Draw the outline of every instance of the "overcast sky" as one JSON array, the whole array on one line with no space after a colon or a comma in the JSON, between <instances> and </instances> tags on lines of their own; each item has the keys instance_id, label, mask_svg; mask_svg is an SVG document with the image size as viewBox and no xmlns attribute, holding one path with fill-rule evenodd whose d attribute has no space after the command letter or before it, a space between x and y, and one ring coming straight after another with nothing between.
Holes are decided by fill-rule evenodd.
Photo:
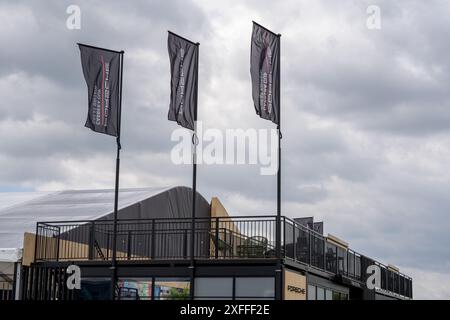
<instances>
[{"instance_id":1,"label":"overcast sky","mask_svg":"<svg viewBox=\"0 0 450 320\"><path fill-rule=\"evenodd\" d=\"M170 90L167 29L200 43L199 116L205 128L274 128L273 124L256 117L251 98L249 62L252 19L281 34L282 110L283 141L282 214L291 217L314 216L316 221L325 220L325 231L348 241L353 249L383 262L393 264L414 278L414 298L450 298L450 91L450 40L450 3L446 1L260 1L132 1L105 1L94 4L90 1L10 1L0 0L0 168L0 191L55 190L79 188L112 188L114 184L115 142L112 137L92 132L84 127L87 108L87 92L81 69L77 41L125 51L123 103L121 187L191 185L190 165L173 165L170 159L170 151L175 144L169 139L177 124L167 120ZM276 214L276 176L260 176L258 165L203 165L198 168L198 191L208 198L218 196L232 215ZM71 3L81 7L81 30L71 30L66 27L67 8ZM366 8L373 4L381 8L381 29L368 29Z\"/></svg>"}]
</instances>

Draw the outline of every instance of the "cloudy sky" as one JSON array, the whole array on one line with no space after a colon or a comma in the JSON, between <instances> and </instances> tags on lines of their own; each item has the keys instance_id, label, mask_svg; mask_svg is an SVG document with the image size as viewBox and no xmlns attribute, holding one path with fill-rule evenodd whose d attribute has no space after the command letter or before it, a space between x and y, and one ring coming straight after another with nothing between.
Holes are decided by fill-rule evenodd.
<instances>
[{"instance_id":1,"label":"cloudy sky","mask_svg":"<svg viewBox=\"0 0 450 320\"><path fill-rule=\"evenodd\" d=\"M0 191L57 190L79 188L112 188L114 183L115 141L111 137L94 133L83 127L87 109L87 94L76 43L81 42L125 51L121 187L191 185L191 166L171 164L170 152L175 144L170 137L177 124L166 120L170 91L167 47L167 30L171 30L200 43L199 117L205 128L227 129L274 128L273 124L256 117L252 103L249 68L251 21L255 20L282 35L282 111L283 143L282 212L289 217L312 216L325 222L325 231L346 239L355 250L398 267L414 279L414 298L450 298L450 169L450 40L450 3L446 1L273 1L263 0L214 2L197 0L162 1L105 1L94 4L90 1L12 1L0 0L0 62ZM207 199L217 195L232 214L276 214L276 176L260 176L258 165L203 165L198 167L198 189ZM73 3L81 8L81 30L71 30L66 27L67 7ZM381 29L368 29L368 5L378 5L381 11Z\"/></svg>"}]
</instances>

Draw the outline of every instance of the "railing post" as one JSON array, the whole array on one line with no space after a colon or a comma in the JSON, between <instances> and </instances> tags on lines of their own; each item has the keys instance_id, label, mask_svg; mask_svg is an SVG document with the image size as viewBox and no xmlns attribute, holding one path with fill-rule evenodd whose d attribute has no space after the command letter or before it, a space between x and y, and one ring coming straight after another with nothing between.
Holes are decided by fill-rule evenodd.
<instances>
[{"instance_id":1,"label":"railing post","mask_svg":"<svg viewBox=\"0 0 450 320\"><path fill-rule=\"evenodd\" d=\"M309 262L308 260L309 265L312 265L312 238L311 233L307 230L304 231L308 233L308 256Z\"/></svg>"},{"instance_id":2,"label":"railing post","mask_svg":"<svg viewBox=\"0 0 450 320\"><path fill-rule=\"evenodd\" d=\"M280 225L280 231L283 230L283 240L282 249L280 253L281 255L281 257L285 258L287 254L286 245L286 223L285 216L282 217L283 222L281 227Z\"/></svg>"},{"instance_id":3,"label":"railing post","mask_svg":"<svg viewBox=\"0 0 450 320\"><path fill-rule=\"evenodd\" d=\"M388 271L389 270L385 269L385 288L382 289L387 289L388 291L389 284L388 286L389 278Z\"/></svg>"},{"instance_id":4,"label":"railing post","mask_svg":"<svg viewBox=\"0 0 450 320\"><path fill-rule=\"evenodd\" d=\"M183 258L187 259L188 242L188 231L189 230L185 229L183 231Z\"/></svg>"},{"instance_id":5,"label":"railing post","mask_svg":"<svg viewBox=\"0 0 450 320\"><path fill-rule=\"evenodd\" d=\"M225 245L223 252L223 258L226 258L227 257L227 253L229 244L227 241L228 241L227 229L228 228L224 227L223 232L223 237ZM230 240L231 242L231 239Z\"/></svg>"},{"instance_id":6,"label":"railing post","mask_svg":"<svg viewBox=\"0 0 450 320\"><path fill-rule=\"evenodd\" d=\"M323 264L322 268L323 270L327 270L326 265L327 262L326 257L326 241L327 240L323 239L323 248L322 253L323 257L323 261L322 265Z\"/></svg>"},{"instance_id":7,"label":"railing post","mask_svg":"<svg viewBox=\"0 0 450 320\"><path fill-rule=\"evenodd\" d=\"M297 259L296 251L297 251L295 232L296 228L295 224L292 224L293 232L293 258L295 262Z\"/></svg>"},{"instance_id":8,"label":"railing post","mask_svg":"<svg viewBox=\"0 0 450 320\"><path fill-rule=\"evenodd\" d=\"M345 271L344 269L344 273L347 275L345 276L349 276L349 271L348 273L349 267L349 251L347 247L346 253L347 259L346 258L347 262L346 265L347 267Z\"/></svg>"},{"instance_id":9,"label":"railing post","mask_svg":"<svg viewBox=\"0 0 450 320\"><path fill-rule=\"evenodd\" d=\"M337 245L336 247L336 256L335 260L336 258L335 274L339 274L339 256L338 252L339 252Z\"/></svg>"},{"instance_id":10,"label":"railing post","mask_svg":"<svg viewBox=\"0 0 450 320\"><path fill-rule=\"evenodd\" d=\"M131 256L131 247L132 235L131 230L128 230L127 237L127 259L130 260Z\"/></svg>"},{"instance_id":11,"label":"railing post","mask_svg":"<svg viewBox=\"0 0 450 320\"><path fill-rule=\"evenodd\" d=\"M220 218L216 217L215 222L215 258L218 259L219 247L218 249L219 243L219 219Z\"/></svg>"},{"instance_id":12,"label":"railing post","mask_svg":"<svg viewBox=\"0 0 450 320\"><path fill-rule=\"evenodd\" d=\"M37 255L38 251L38 246L39 230L39 225L41 224L37 223L36 226L36 233L35 240L34 257L34 261L35 263L38 259Z\"/></svg>"},{"instance_id":13,"label":"railing post","mask_svg":"<svg viewBox=\"0 0 450 320\"><path fill-rule=\"evenodd\" d=\"M57 241L56 256L56 260L58 263L59 259L60 243L61 228L62 227L58 226L58 232Z\"/></svg>"},{"instance_id":14,"label":"railing post","mask_svg":"<svg viewBox=\"0 0 450 320\"><path fill-rule=\"evenodd\" d=\"M93 260L94 258L94 250L95 232L95 223L93 220L90 224L89 237L89 241L88 256L88 260Z\"/></svg>"},{"instance_id":15,"label":"railing post","mask_svg":"<svg viewBox=\"0 0 450 320\"><path fill-rule=\"evenodd\" d=\"M109 260L110 243L110 234L108 229L105 230L107 230L106 233L107 241L106 256L106 260Z\"/></svg>"},{"instance_id":16,"label":"railing post","mask_svg":"<svg viewBox=\"0 0 450 320\"><path fill-rule=\"evenodd\" d=\"M153 259L154 259L155 255L155 241L156 237L155 236L155 221L156 220L152 219L151 236L151 247L150 258Z\"/></svg>"}]
</instances>

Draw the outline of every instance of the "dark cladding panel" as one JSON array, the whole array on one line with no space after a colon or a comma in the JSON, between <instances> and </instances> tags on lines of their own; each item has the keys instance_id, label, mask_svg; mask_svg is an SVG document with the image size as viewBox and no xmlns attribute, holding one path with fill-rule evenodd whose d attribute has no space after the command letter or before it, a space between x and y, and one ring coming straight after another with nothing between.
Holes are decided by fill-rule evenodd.
<instances>
[{"instance_id":1,"label":"dark cladding panel","mask_svg":"<svg viewBox=\"0 0 450 320\"><path fill-rule=\"evenodd\" d=\"M313 230L314 226L314 224L313 217L303 217L301 218L294 218L294 221L297 223L310 229Z\"/></svg>"},{"instance_id":2,"label":"dark cladding panel","mask_svg":"<svg viewBox=\"0 0 450 320\"><path fill-rule=\"evenodd\" d=\"M318 233L322 235L323 235L324 229L324 223L322 222L314 222L313 225L313 230Z\"/></svg>"},{"instance_id":3,"label":"dark cladding panel","mask_svg":"<svg viewBox=\"0 0 450 320\"><path fill-rule=\"evenodd\" d=\"M187 187L175 187L132 204L119 210L118 214L117 243L117 250L121 253L118 258L122 260L139 257L139 259L162 258L186 258L190 253L190 218L192 214L192 189ZM76 252L77 256L73 256L73 252L65 256L80 259L109 259L112 246L112 214L108 214L97 220L83 224L62 232L61 238L70 241L88 244L83 252ZM207 256L209 252L210 204L197 192L197 205L196 218L208 218L196 221L196 247L195 252L196 256ZM187 218L175 223L162 219ZM135 221L123 221L126 220L141 220L137 225Z\"/></svg>"},{"instance_id":4,"label":"dark cladding panel","mask_svg":"<svg viewBox=\"0 0 450 320\"><path fill-rule=\"evenodd\" d=\"M295 233L296 243L295 241L296 249L296 259L300 261L305 263L309 263L310 261L310 254L309 249L310 247L309 242L310 236L309 238L309 233L305 230L296 226L295 227Z\"/></svg>"},{"instance_id":5,"label":"dark cladding panel","mask_svg":"<svg viewBox=\"0 0 450 320\"><path fill-rule=\"evenodd\" d=\"M142 219L165 218L188 218L192 216L192 189L187 187L175 187L173 188L137 203L134 204L126 208L119 210L119 219ZM197 192L196 202L197 206L196 217L202 218L206 218L210 217L210 204ZM108 215L104 219L111 219L112 215Z\"/></svg>"}]
</instances>

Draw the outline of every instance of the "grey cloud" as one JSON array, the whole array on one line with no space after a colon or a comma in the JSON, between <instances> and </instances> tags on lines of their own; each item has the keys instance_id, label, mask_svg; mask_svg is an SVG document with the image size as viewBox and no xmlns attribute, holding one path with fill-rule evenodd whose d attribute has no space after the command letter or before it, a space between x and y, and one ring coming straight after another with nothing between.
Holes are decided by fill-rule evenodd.
<instances>
[{"instance_id":1,"label":"grey cloud","mask_svg":"<svg viewBox=\"0 0 450 320\"><path fill-rule=\"evenodd\" d=\"M370 30L360 26L349 31L359 41L355 43L347 38L341 38L339 33L329 29L328 34L333 41L327 43L326 48L315 47L308 50L293 43L287 45L290 56L285 60L309 58L304 54L315 54L314 60L309 63L291 63L287 70L288 78L296 78L296 83L288 83L288 89L293 94L290 98L299 102L300 108L318 115L336 117L359 127L363 130L388 131L394 134L413 135L431 134L447 130L447 124L450 119L448 89L450 81L448 73L449 67L448 59L443 53L448 51L448 41L443 41L450 26L444 12L447 5L441 2L435 4L415 2L392 5L383 1L380 5L382 16L382 29L377 31ZM305 97L317 96L320 101L306 101ZM361 4L360 9L367 8Z\"/></svg>"},{"instance_id":2,"label":"grey cloud","mask_svg":"<svg viewBox=\"0 0 450 320\"><path fill-rule=\"evenodd\" d=\"M98 2L78 1L82 11L82 30L66 30L66 7L73 1L50 1L45 3L20 1L0 3L0 16L3 22L0 41L5 44L0 52L0 132L3 138L0 142L0 190L39 189L51 186L77 188L92 186L112 187L115 143L113 138L93 133L83 127L87 108L86 86L82 76L76 41L125 50L121 184L128 187L178 184L191 185L192 168L188 165L177 166L170 163L170 133L178 126L166 120L169 97L169 65L166 42L168 28L200 43L200 94L199 117L205 124L222 130L228 128L274 128L256 117L251 100L249 69L249 44L252 18L282 34L282 60L283 177L282 182L283 214L294 217L308 215L324 220L326 229L349 241L354 248L384 261L426 272L432 270L448 275L449 257L446 245L450 240L448 236L449 183L446 177L450 113L448 42L450 23L446 16L449 5L441 1L378 1L382 11L382 30L372 31L365 28L367 1L322 2L294 1L272 2L268 1L228 2L227 6L177 0L171 1ZM198 189L207 197L219 195L234 214L274 214L276 209L276 176L260 176L258 166L214 166L200 165L198 169ZM105 163L89 162L93 155ZM90 172L85 180L78 172ZM420 148L429 143L433 148Z\"/></svg>"}]
</instances>

